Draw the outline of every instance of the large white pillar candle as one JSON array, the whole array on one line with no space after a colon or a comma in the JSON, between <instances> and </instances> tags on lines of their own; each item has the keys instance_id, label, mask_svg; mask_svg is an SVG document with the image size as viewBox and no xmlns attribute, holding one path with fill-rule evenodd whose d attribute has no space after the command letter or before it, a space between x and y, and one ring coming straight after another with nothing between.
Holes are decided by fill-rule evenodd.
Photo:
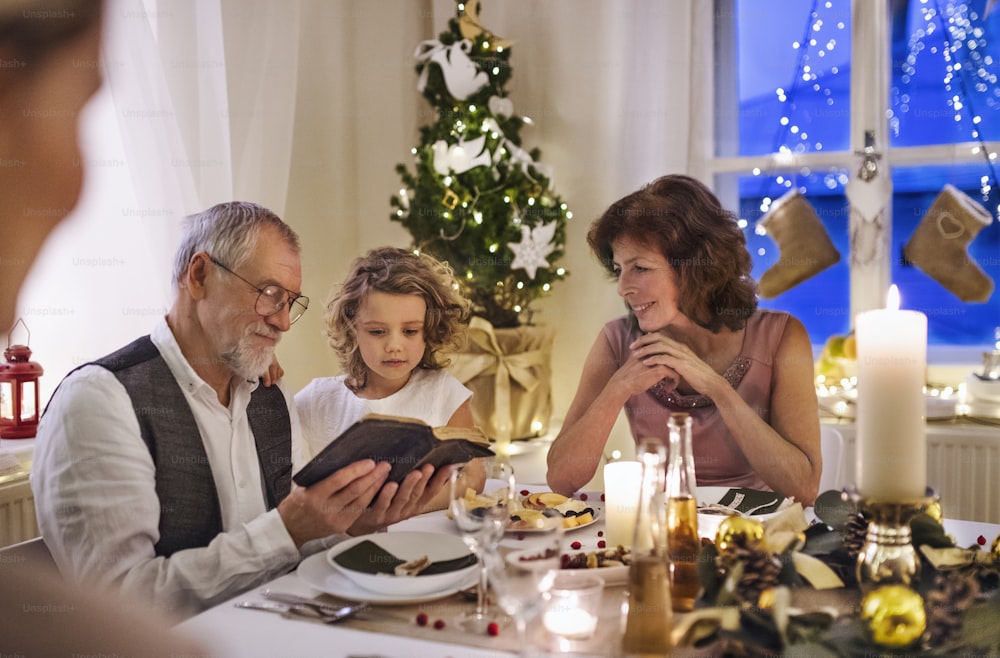
<instances>
[{"instance_id":1,"label":"large white pillar candle","mask_svg":"<svg viewBox=\"0 0 1000 658\"><path fill-rule=\"evenodd\" d=\"M642 464L637 461L619 461L606 464L603 473L605 488L605 540L608 548L613 548L619 545L630 547L632 543L639 500L640 487L642 478Z\"/></svg>"},{"instance_id":2,"label":"large white pillar candle","mask_svg":"<svg viewBox=\"0 0 1000 658\"><path fill-rule=\"evenodd\" d=\"M855 324L857 355L857 435L856 455L857 489L862 496L893 500L924 497L926 488L926 412L924 388L926 369L927 335L927 317L918 311L899 310L899 291L892 285L887 302L887 308L858 313Z\"/></svg>"}]
</instances>

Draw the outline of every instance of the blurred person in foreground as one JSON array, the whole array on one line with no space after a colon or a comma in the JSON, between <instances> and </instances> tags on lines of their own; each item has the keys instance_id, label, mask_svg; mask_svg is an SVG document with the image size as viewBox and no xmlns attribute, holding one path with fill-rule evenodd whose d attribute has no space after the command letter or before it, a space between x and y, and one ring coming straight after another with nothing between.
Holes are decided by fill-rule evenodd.
<instances>
[{"instance_id":1,"label":"blurred person in foreground","mask_svg":"<svg viewBox=\"0 0 1000 658\"><path fill-rule=\"evenodd\" d=\"M613 425L623 407L634 439L666 436L668 416L673 412L688 412L693 420L692 438L697 484L771 490L810 506L817 495L821 470L820 430L810 338L801 322L787 313L758 309L750 259L742 230L707 187L691 177L670 174L615 202L590 228L587 243L614 280L629 312L605 325L586 358L577 391L561 429L548 454L547 483L557 492L570 495L594 476Z\"/></svg>"},{"instance_id":2,"label":"blurred person in foreground","mask_svg":"<svg viewBox=\"0 0 1000 658\"><path fill-rule=\"evenodd\" d=\"M6 332L13 324L18 292L47 236L77 203L82 183L81 156L78 146L78 119L82 108L101 84L98 66L103 10L102 0L0 0L0 235L0 326ZM82 655L153 656L207 655L203 648L167 629L171 620L149 610L144 601L95 594L63 580L53 567L19 553L5 553L0 560L0 650L4 655L34 657Z\"/></svg>"}]
</instances>

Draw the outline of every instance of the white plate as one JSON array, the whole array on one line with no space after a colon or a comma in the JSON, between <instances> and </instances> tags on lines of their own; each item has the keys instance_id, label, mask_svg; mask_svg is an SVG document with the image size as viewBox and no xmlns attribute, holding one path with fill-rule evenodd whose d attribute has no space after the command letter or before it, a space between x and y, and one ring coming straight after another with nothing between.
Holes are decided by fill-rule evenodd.
<instances>
[{"instance_id":1,"label":"white plate","mask_svg":"<svg viewBox=\"0 0 1000 658\"><path fill-rule=\"evenodd\" d=\"M478 580L478 572L474 572L467 579L456 585L426 595L414 596L381 594L369 591L357 585L330 565L327 560L325 552L321 552L308 557L298 565L297 574L305 583L318 590L351 601L365 601L378 605L401 605L423 603L444 598L476 584Z\"/></svg>"},{"instance_id":2,"label":"white plate","mask_svg":"<svg viewBox=\"0 0 1000 658\"><path fill-rule=\"evenodd\" d=\"M591 505L591 509L593 509L592 520L586 523L571 527L564 527L564 532L570 532L587 527L595 523L601 519L601 513L599 509ZM529 534L537 531L530 528L517 528L507 527L507 533L512 534L524 533Z\"/></svg>"},{"instance_id":3,"label":"white plate","mask_svg":"<svg viewBox=\"0 0 1000 658\"><path fill-rule=\"evenodd\" d=\"M369 573L348 568L337 563L335 557L361 543L369 541L396 557L406 562L426 556L433 562L471 556L471 551L461 538L453 535L425 532L393 532L359 536L340 542L326 552L327 561L336 570L361 587L375 593L397 596L420 596L436 592L464 581L479 568L475 562L464 568L444 573L409 576L399 576L387 573Z\"/></svg>"},{"instance_id":4,"label":"white plate","mask_svg":"<svg viewBox=\"0 0 1000 658\"><path fill-rule=\"evenodd\" d=\"M626 585L628 581L629 566L615 566L613 567L608 567L592 569L566 569L565 572L576 571L591 572L601 577L604 581L606 586Z\"/></svg>"}]
</instances>

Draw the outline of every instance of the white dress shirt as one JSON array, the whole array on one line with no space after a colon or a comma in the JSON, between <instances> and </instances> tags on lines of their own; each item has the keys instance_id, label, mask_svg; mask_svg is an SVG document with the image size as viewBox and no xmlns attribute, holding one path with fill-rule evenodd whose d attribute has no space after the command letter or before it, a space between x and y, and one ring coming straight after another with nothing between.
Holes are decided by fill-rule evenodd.
<instances>
[{"instance_id":1,"label":"white dress shirt","mask_svg":"<svg viewBox=\"0 0 1000 658\"><path fill-rule=\"evenodd\" d=\"M97 366L83 367L62 381L39 425L31 477L39 528L62 573L108 585L117 584L165 612L182 616L215 604L294 568L301 556L276 510L267 511L255 444L245 411L257 382L240 382L233 387L229 408L220 405L216 392L195 373L183 355L165 319L159 321L150 336L181 388L201 433L218 494L223 530L207 547L182 550L167 558L155 556L161 506L171 505L158 499L155 489L155 468L128 394L112 372ZM283 389L291 418L293 472L303 465L303 441L292 399Z\"/></svg>"}]
</instances>

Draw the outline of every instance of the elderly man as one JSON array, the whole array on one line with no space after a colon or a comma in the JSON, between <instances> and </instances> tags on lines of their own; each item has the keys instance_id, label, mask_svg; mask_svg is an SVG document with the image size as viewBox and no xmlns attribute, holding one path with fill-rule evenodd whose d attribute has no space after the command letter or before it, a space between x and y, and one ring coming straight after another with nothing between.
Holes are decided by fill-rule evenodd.
<instances>
[{"instance_id":1,"label":"elderly man","mask_svg":"<svg viewBox=\"0 0 1000 658\"><path fill-rule=\"evenodd\" d=\"M400 485L383 487L390 464L358 461L307 489L291 485L291 474L306 458L292 401L280 386L261 387L259 376L272 362L277 341L306 310L309 300L302 296L298 238L292 229L269 210L247 202L222 203L189 218L174 264L175 300L166 317L145 337L68 375L58 387L39 426L33 480L37 514L44 539L63 572L140 594L177 615L196 611L260 584L297 565L306 542L349 531L356 534L373 530L417 511L447 480L445 470L432 478L432 468L415 472Z\"/></svg>"}]
</instances>

